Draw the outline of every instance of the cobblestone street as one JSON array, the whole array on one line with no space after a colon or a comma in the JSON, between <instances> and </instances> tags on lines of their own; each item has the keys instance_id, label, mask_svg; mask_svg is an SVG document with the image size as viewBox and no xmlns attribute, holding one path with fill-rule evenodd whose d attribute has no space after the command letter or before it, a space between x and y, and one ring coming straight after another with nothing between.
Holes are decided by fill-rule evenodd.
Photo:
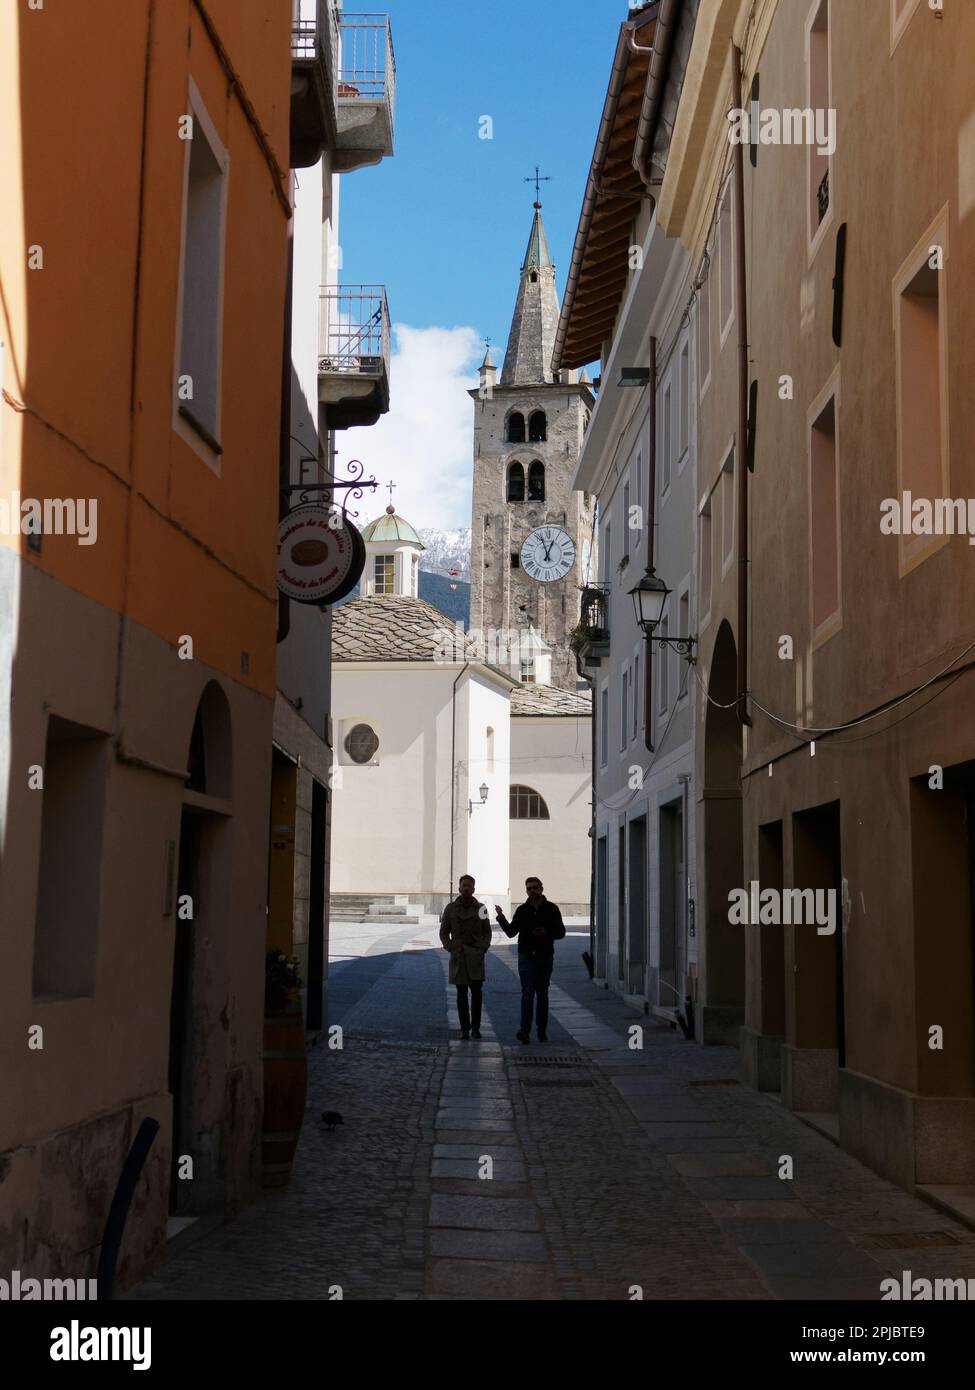
<instances>
[{"instance_id":1,"label":"cobblestone street","mask_svg":"<svg viewBox=\"0 0 975 1390\"><path fill-rule=\"evenodd\" d=\"M878 1299L884 1276L975 1278L975 1233L871 1172L782 1107L777 1098L738 1085L734 1050L693 1045L592 984L579 957L587 938L572 928L556 954L549 1042L517 1045L519 990L515 950L496 936L489 959L482 1041L461 1042L434 928L333 927L330 1019L344 1028L341 1052L320 1041L311 1054L308 1110L291 1185L265 1194L232 1222L175 1245L160 1268L129 1296L142 1299L328 1299L525 1298L547 1299ZM342 1112L344 1124L329 1133L319 1120L324 1108ZM633 1023L644 1027L642 1051L626 1045ZM793 1178L778 1177L783 1156L793 1159Z\"/></svg>"}]
</instances>

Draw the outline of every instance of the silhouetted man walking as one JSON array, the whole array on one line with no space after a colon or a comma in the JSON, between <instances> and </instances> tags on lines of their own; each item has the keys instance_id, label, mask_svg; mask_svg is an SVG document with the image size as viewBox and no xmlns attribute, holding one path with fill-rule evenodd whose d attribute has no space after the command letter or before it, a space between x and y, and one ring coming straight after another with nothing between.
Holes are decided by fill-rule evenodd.
<instances>
[{"instance_id":1,"label":"silhouetted man walking","mask_svg":"<svg viewBox=\"0 0 975 1390\"><path fill-rule=\"evenodd\" d=\"M548 1005L548 991L554 960L554 940L565 938L565 928L559 907L544 897L541 879L530 877L525 882L528 900L517 908L510 925L500 907L496 907L496 919L508 937L518 936L518 964L522 990L521 1011L521 1026L516 1038L523 1044L529 1044L534 1004L538 1041L547 1041Z\"/></svg>"},{"instance_id":2,"label":"silhouetted man walking","mask_svg":"<svg viewBox=\"0 0 975 1390\"><path fill-rule=\"evenodd\" d=\"M459 881L459 896L443 909L439 934L442 945L450 952L449 981L456 986L458 1011L462 1039L480 1039L483 982L485 978L485 957L492 941L487 909L474 897L475 881L471 875L463 875Z\"/></svg>"}]
</instances>

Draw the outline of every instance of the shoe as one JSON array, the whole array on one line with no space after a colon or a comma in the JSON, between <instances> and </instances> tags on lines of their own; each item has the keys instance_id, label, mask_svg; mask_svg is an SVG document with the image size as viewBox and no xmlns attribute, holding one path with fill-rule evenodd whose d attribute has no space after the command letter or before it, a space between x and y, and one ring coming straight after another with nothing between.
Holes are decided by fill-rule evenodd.
<instances>
[{"instance_id":1,"label":"shoe","mask_svg":"<svg viewBox=\"0 0 975 1390\"><path fill-rule=\"evenodd\" d=\"M461 1040L469 1040L470 1036L470 1032L467 1030L462 1030L461 1035Z\"/></svg>"},{"instance_id":2,"label":"shoe","mask_svg":"<svg viewBox=\"0 0 975 1390\"><path fill-rule=\"evenodd\" d=\"M543 1032L539 1032L537 1036L539 1042L547 1042L547 1034Z\"/></svg>"},{"instance_id":3,"label":"shoe","mask_svg":"<svg viewBox=\"0 0 975 1390\"><path fill-rule=\"evenodd\" d=\"M523 1044L529 1044L531 1040L529 1035L522 1031L520 1029L516 1035L517 1040Z\"/></svg>"},{"instance_id":4,"label":"shoe","mask_svg":"<svg viewBox=\"0 0 975 1390\"><path fill-rule=\"evenodd\" d=\"M477 1040L481 1040L482 1036L480 1030L476 1028L473 1028L471 1033L471 1037Z\"/></svg>"}]
</instances>

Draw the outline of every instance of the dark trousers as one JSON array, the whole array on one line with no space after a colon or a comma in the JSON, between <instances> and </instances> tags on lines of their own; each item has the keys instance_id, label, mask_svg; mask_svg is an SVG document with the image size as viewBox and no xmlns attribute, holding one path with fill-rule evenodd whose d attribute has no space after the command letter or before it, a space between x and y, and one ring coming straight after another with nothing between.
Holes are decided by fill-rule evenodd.
<instances>
[{"instance_id":1,"label":"dark trousers","mask_svg":"<svg viewBox=\"0 0 975 1390\"><path fill-rule=\"evenodd\" d=\"M554 960L553 956L532 957L519 954L519 974L522 988L521 1009L521 1031L526 1034L530 1033L534 1003L538 1035L546 1034L548 1022L548 991Z\"/></svg>"},{"instance_id":2,"label":"dark trousers","mask_svg":"<svg viewBox=\"0 0 975 1390\"><path fill-rule=\"evenodd\" d=\"M462 1031L467 1032L479 1029L481 1020L483 981L470 981L470 1005L468 1001L468 986L458 984L456 988L457 994L457 1008Z\"/></svg>"}]
</instances>

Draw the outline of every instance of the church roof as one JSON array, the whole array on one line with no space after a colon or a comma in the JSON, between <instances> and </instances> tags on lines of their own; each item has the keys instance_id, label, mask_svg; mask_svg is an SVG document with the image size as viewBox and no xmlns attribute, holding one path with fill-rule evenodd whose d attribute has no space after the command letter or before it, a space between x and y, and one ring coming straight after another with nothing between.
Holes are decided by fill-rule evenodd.
<instances>
[{"instance_id":1,"label":"church roof","mask_svg":"<svg viewBox=\"0 0 975 1390\"><path fill-rule=\"evenodd\" d=\"M332 653L334 661L431 661L440 658L448 648L452 659L477 660L474 643L446 620L444 614L422 599L402 595L372 595L351 600L332 610Z\"/></svg>"},{"instance_id":2,"label":"church roof","mask_svg":"<svg viewBox=\"0 0 975 1390\"><path fill-rule=\"evenodd\" d=\"M367 524L362 533L362 537L365 542L376 541L396 541L410 543L421 549L425 547L411 524L398 515L390 505L385 513Z\"/></svg>"},{"instance_id":3,"label":"church roof","mask_svg":"<svg viewBox=\"0 0 975 1390\"><path fill-rule=\"evenodd\" d=\"M541 204L536 201L533 223L523 264L500 382L502 387L553 383L552 358L560 311L554 270L541 217Z\"/></svg>"},{"instance_id":4,"label":"church roof","mask_svg":"<svg viewBox=\"0 0 975 1390\"><path fill-rule=\"evenodd\" d=\"M521 684L511 695L511 716L564 716L591 717L592 705L590 693L569 691L548 685Z\"/></svg>"}]
</instances>

